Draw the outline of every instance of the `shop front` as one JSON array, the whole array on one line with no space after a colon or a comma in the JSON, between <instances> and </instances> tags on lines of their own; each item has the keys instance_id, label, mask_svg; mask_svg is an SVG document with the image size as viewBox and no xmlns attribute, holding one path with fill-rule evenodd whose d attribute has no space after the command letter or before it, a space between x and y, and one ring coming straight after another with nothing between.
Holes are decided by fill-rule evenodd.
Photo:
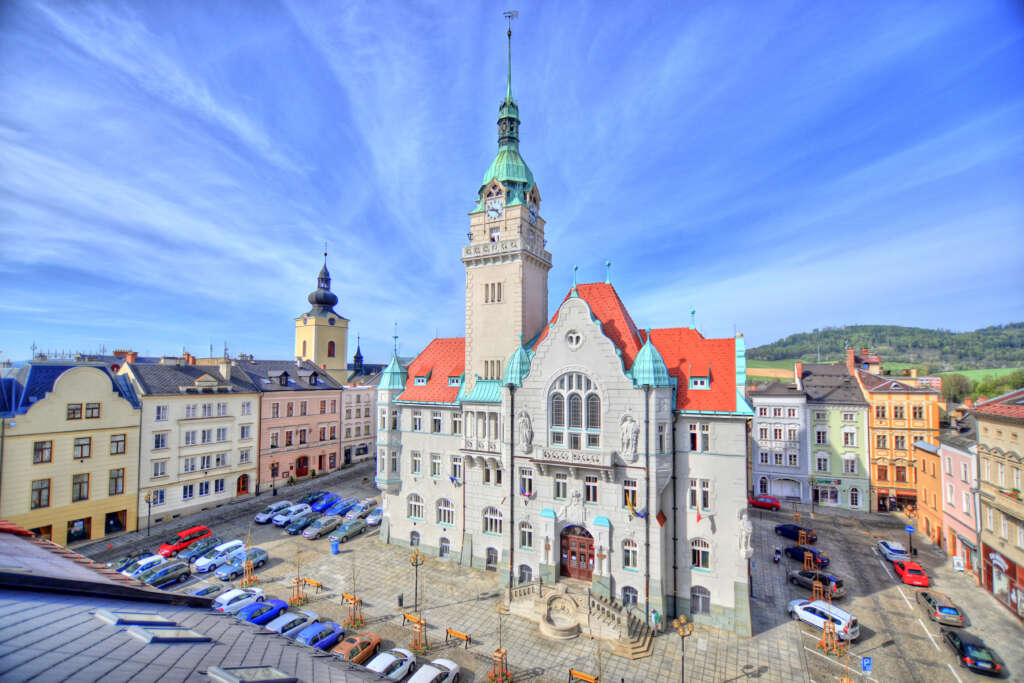
<instances>
[{"instance_id":1,"label":"shop front","mask_svg":"<svg viewBox=\"0 0 1024 683\"><path fill-rule=\"evenodd\" d=\"M816 505L827 506L837 506L841 504L840 492L841 480L837 479L833 479L811 478L811 495L812 503Z\"/></svg>"},{"instance_id":2,"label":"shop front","mask_svg":"<svg viewBox=\"0 0 1024 683\"><path fill-rule=\"evenodd\" d=\"M902 511L915 508L917 503L917 493L915 489L883 488L878 488L876 492L877 496L877 509L879 512L894 511Z\"/></svg>"},{"instance_id":3,"label":"shop front","mask_svg":"<svg viewBox=\"0 0 1024 683\"><path fill-rule=\"evenodd\" d=\"M985 543L982 543L982 555L984 566L984 585L999 602L1016 614L1019 618L1024 619L1024 569Z\"/></svg>"}]
</instances>

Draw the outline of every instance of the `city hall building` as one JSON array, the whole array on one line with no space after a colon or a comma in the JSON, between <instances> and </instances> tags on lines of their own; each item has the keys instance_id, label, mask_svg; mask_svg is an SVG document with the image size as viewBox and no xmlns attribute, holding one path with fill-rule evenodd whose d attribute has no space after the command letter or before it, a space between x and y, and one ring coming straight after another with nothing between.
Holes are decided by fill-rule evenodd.
<instances>
[{"instance_id":1,"label":"city hall building","mask_svg":"<svg viewBox=\"0 0 1024 683\"><path fill-rule=\"evenodd\" d=\"M465 338L436 338L404 369L395 355L378 384L376 481L383 499L382 540L498 574L502 583L564 582L635 608L642 617L670 618L679 614L742 634L750 634L749 587L750 524L746 518L747 420L753 413L743 396L746 372L744 338L706 339L696 330L691 311L689 326L650 330L637 326L607 274L603 282L573 284L552 316L548 310L548 274L553 262L546 246L539 188L519 151L520 121L510 79L499 109L497 154L480 183L470 217L469 241L459 249L466 276Z\"/></svg>"}]
</instances>

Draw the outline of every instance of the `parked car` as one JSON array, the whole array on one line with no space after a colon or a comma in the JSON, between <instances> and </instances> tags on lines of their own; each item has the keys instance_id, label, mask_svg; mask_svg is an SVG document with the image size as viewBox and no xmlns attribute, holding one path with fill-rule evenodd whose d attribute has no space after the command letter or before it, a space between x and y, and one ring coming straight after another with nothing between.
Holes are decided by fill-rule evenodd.
<instances>
[{"instance_id":1,"label":"parked car","mask_svg":"<svg viewBox=\"0 0 1024 683\"><path fill-rule=\"evenodd\" d=\"M244 564L247 559L252 562L255 568L262 567L268 559L268 553L262 549L257 547L246 550L244 549L237 550L232 553L224 564L217 568L216 574L222 581L232 581L236 577L244 575Z\"/></svg>"},{"instance_id":2,"label":"parked car","mask_svg":"<svg viewBox=\"0 0 1024 683\"><path fill-rule=\"evenodd\" d=\"M311 510L318 512L323 512L335 503L340 499L340 495L331 493L330 493L318 499L315 503L311 505Z\"/></svg>"},{"instance_id":3,"label":"parked car","mask_svg":"<svg viewBox=\"0 0 1024 683\"><path fill-rule=\"evenodd\" d=\"M301 498L298 502L301 504L312 505L321 498L329 494L325 491L314 491L307 494Z\"/></svg>"},{"instance_id":4,"label":"parked car","mask_svg":"<svg viewBox=\"0 0 1024 683\"><path fill-rule=\"evenodd\" d=\"M337 501L324 511L324 515L344 515L358 504L358 500L354 498L344 498Z\"/></svg>"},{"instance_id":5,"label":"parked car","mask_svg":"<svg viewBox=\"0 0 1024 683\"><path fill-rule=\"evenodd\" d=\"M928 615L931 620L949 626L961 627L965 625L965 616L946 595L929 590L921 590L916 592L916 600Z\"/></svg>"},{"instance_id":6,"label":"parked car","mask_svg":"<svg viewBox=\"0 0 1024 683\"><path fill-rule=\"evenodd\" d=\"M956 653L960 666L977 673L996 676L1001 675L1003 667L994 651L987 647L981 639L964 631L941 628L940 633L943 640Z\"/></svg>"},{"instance_id":7,"label":"parked car","mask_svg":"<svg viewBox=\"0 0 1024 683\"><path fill-rule=\"evenodd\" d=\"M325 534L329 533L338 527L342 521L340 517L336 516L326 516L315 521L303 531L303 536L308 539L316 539Z\"/></svg>"},{"instance_id":8,"label":"parked car","mask_svg":"<svg viewBox=\"0 0 1024 683\"><path fill-rule=\"evenodd\" d=\"M374 657L366 666L370 670L382 675L392 681L400 681L415 668L415 658L410 651L400 648L393 648Z\"/></svg>"},{"instance_id":9,"label":"parked car","mask_svg":"<svg viewBox=\"0 0 1024 683\"><path fill-rule=\"evenodd\" d=\"M342 660L362 664L380 652L381 639L376 633L366 633L364 634L350 634L330 652Z\"/></svg>"},{"instance_id":10,"label":"parked car","mask_svg":"<svg viewBox=\"0 0 1024 683\"><path fill-rule=\"evenodd\" d=\"M804 552L809 552L813 555L816 566L820 568L827 567L830 563L830 559L822 551L806 546L792 546L785 548L784 553L793 560L804 561Z\"/></svg>"},{"instance_id":11,"label":"parked car","mask_svg":"<svg viewBox=\"0 0 1024 683\"><path fill-rule=\"evenodd\" d=\"M366 523L368 527L375 527L380 525L384 512L382 507L378 507L369 513L366 518Z\"/></svg>"},{"instance_id":12,"label":"parked car","mask_svg":"<svg viewBox=\"0 0 1024 683\"><path fill-rule=\"evenodd\" d=\"M232 552L236 550L244 547L244 543L240 540L235 539L221 544L210 549L195 561L195 571L201 573L211 572L224 563Z\"/></svg>"},{"instance_id":13,"label":"parked car","mask_svg":"<svg viewBox=\"0 0 1024 683\"><path fill-rule=\"evenodd\" d=\"M330 536L329 540L334 541L346 542L350 539L364 532L368 528L364 519L354 519L345 522L339 526L337 530Z\"/></svg>"},{"instance_id":14,"label":"parked car","mask_svg":"<svg viewBox=\"0 0 1024 683\"><path fill-rule=\"evenodd\" d=\"M319 621L317 613L310 611L300 611L296 612L287 612L269 622L265 627L269 630L289 637L293 637L310 625Z\"/></svg>"},{"instance_id":15,"label":"parked car","mask_svg":"<svg viewBox=\"0 0 1024 683\"><path fill-rule=\"evenodd\" d=\"M799 540L799 531L805 531L807 536L807 544L815 544L817 540L817 535L813 530L796 524L789 523L785 524L776 525L774 529L776 535L782 536L794 540Z\"/></svg>"},{"instance_id":16,"label":"parked car","mask_svg":"<svg viewBox=\"0 0 1024 683\"><path fill-rule=\"evenodd\" d=\"M234 589L227 591L216 598L211 606L215 610L224 613L231 614L235 614L243 608L259 601L264 597L263 590L259 588L246 588L242 589Z\"/></svg>"},{"instance_id":17,"label":"parked car","mask_svg":"<svg viewBox=\"0 0 1024 683\"><path fill-rule=\"evenodd\" d=\"M823 589L830 594L833 599L843 598L846 594L843 580L834 575L823 572L808 570L795 570L788 573L789 581L794 585L799 585L809 589L813 589L813 582L820 581L823 585Z\"/></svg>"},{"instance_id":18,"label":"parked car","mask_svg":"<svg viewBox=\"0 0 1024 683\"><path fill-rule=\"evenodd\" d=\"M265 524L270 523L274 516L278 513L292 505L291 501L283 500L268 505L254 517L254 521L258 524Z\"/></svg>"},{"instance_id":19,"label":"parked car","mask_svg":"<svg viewBox=\"0 0 1024 683\"><path fill-rule=\"evenodd\" d=\"M311 512L310 506L305 504L297 504L284 509L277 513L272 519L273 525L281 527L285 526L299 516Z\"/></svg>"},{"instance_id":20,"label":"parked car","mask_svg":"<svg viewBox=\"0 0 1024 683\"><path fill-rule=\"evenodd\" d=\"M235 615L241 620L258 625L265 625L272 621L287 611L288 606L285 601L271 598L261 601L252 603L238 611Z\"/></svg>"},{"instance_id":21,"label":"parked car","mask_svg":"<svg viewBox=\"0 0 1024 683\"><path fill-rule=\"evenodd\" d=\"M379 505L375 499L364 499L357 505L350 509L345 515L345 520L351 520L361 518L366 516Z\"/></svg>"},{"instance_id":22,"label":"parked car","mask_svg":"<svg viewBox=\"0 0 1024 683\"><path fill-rule=\"evenodd\" d=\"M910 557L902 543L890 541L879 541L877 545L880 553L889 561L904 560L909 560Z\"/></svg>"},{"instance_id":23,"label":"parked car","mask_svg":"<svg viewBox=\"0 0 1024 683\"><path fill-rule=\"evenodd\" d=\"M917 586L926 587L930 585L929 578L920 565L915 562L898 560L893 562L893 568L905 584Z\"/></svg>"},{"instance_id":24,"label":"parked car","mask_svg":"<svg viewBox=\"0 0 1024 683\"><path fill-rule=\"evenodd\" d=\"M760 495L748 498L748 502L752 507L777 511L781 509L781 504L779 500L773 496L765 495Z\"/></svg>"},{"instance_id":25,"label":"parked car","mask_svg":"<svg viewBox=\"0 0 1024 683\"><path fill-rule=\"evenodd\" d=\"M171 557L175 556L195 542L206 537L212 536L212 532L207 526L196 526L179 532L164 542L159 549L159 554L165 557Z\"/></svg>"},{"instance_id":26,"label":"parked car","mask_svg":"<svg viewBox=\"0 0 1024 683\"><path fill-rule=\"evenodd\" d=\"M166 586L173 583L183 583L191 577L191 572L187 563L180 561L174 561L158 565L148 570L139 576L140 580L149 585L159 588Z\"/></svg>"},{"instance_id":27,"label":"parked car","mask_svg":"<svg viewBox=\"0 0 1024 683\"><path fill-rule=\"evenodd\" d=\"M295 638L295 641L322 650L327 650L335 644L345 633L345 629L338 624L333 622L320 623L313 624L303 629Z\"/></svg>"},{"instance_id":28,"label":"parked car","mask_svg":"<svg viewBox=\"0 0 1024 683\"><path fill-rule=\"evenodd\" d=\"M214 536L208 536L195 542L185 550L179 553L178 559L191 563L200 557L211 549L224 542L220 537Z\"/></svg>"},{"instance_id":29,"label":"parked car","mask_svg":"<svg viewBox=\"0 0 1024 683\"><path fill-rule=\"evenodd\" d=\"M221 585L212 584L206 583L201 583L187 591L187 594L202 597L207 597L225 592L231 588Z\"/></svg>"},{"instance_id":30,"label":"parked car","mask_svg":"<svg viewBox=\"0 0 1024 683\"><path fill-rule=\"evenodd\" d=\"M285 531L291 535L297 535L299 534L320 517L317 513L310 511L309 513L300 516L295 519L285 527Z\"/></svg>"},{"instance_id":31,"label":"parked car","mask_svg":"<svg viewBox=\"0 0 1024 683\"><path fill-rule=\"evenodd\" d=\"M166 563L167 559L159 555L148 555L133 562L123 569L120 573L131 578L138 578L144 572L158 565Z\"/></svg>"},{"instance_id":32,"label":"parked car","mask_svg":"<svg viewBox=\"0 0 1024 683\"><path fill-rule=\"evenodd\" d=\"M454 662L448 659L438 659L420 667L418 671L409 679L408 683L458 683L460 670L458 665Z\"/></svg>"},{"instance_id":33,"label":"parked car","mask_svg":"<svg viewBox=\"0 0 1024 683\"><path fill-rule=\"evenodd\" d=\"M841 640L856 640L859 636L859 625L857 619L847 612L827 602L820 600L813 601L803 600L794 600L789 603L788 612L793 619L803 621L823 631L826 620L831 620L835 625L836 635Z\"/></svg>"},{"instance_id":34,"label":"parked car","mask_svg":"<svg viewBox=\"0 0 1024 683\"><path fill-rule=\"evenodd\" d=\"M151 555L150 551L146 550L135 550L119 557L112 561L107 563L107 567L119 572L123 571L130 564L138 560Z\"/></svg>"}]
</instances>

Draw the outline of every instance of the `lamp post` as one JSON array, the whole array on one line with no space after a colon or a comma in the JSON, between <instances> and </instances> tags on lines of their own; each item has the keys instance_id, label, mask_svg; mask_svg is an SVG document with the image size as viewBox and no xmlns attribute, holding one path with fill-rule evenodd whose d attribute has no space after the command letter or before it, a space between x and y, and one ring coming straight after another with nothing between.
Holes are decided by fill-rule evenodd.
<instances>
[{"instance_id":1,"label":"lamp post","mask_svg":"<svg viewBox=\"0 0 1024 683\"><path fill-rule=\"evenodd\" d=\"M672 621L672 625L677 631L680 637L681 649L681 682L685 683L685 639L692 634L694 628L694 624L688 621L685 616L682 615Z\"/></svg>"},{"instance_id":2,"label":"lamp post","mask_svg":"<svg viewBox=\"0 0 1024 683\"><path fill-rule=\"evenodd\" d=\"M410 559L410 563L414 568L415 572L414 587L414 611L418 613L418 572L419 568L425 561L425 556L417 549L415 549Z\"/></svg>"},{"instance_id":3,"label":"lamp post","mask_svg":"<svg viewBox=\"0 0 1024 683\"><path fill-rule=\"evenodd\" d=\"M151 509L152 503L151 492L147 492L144 499L147 504L147 538L150 534L151 520Z\"/></svg>"}]
</instances>

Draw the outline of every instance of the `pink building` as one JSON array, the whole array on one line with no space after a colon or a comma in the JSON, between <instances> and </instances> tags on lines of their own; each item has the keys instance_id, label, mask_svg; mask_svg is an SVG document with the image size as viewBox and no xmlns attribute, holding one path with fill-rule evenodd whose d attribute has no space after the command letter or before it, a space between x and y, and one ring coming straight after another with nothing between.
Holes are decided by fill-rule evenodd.
<instances>
[{"instance_id":1,"label":"pink building","mask_svg":"<svg viewBox=\"0 0 1024 683\"><path fill-rule=\"evenodd\" d=\"M376 386L345 386L342 390L342 406L343 410L342 429L342 444L343 464L359 461L371 457L374 452L375 434L375 424L373 415L376 398Z\"/></svg>"},{"instance_id":2,"label":"pink building","mask_svg":"<svg viewBox=\"0 0 1024 683\"><path fill-rule=\"evenodd\" d=\"M941 432L939 439L939 454L942 470L943 506L943 535L949 555L960 560L963 564L964 570L977 574L978 568L978 512L976 492L978 484L976 460L977 437L974 418L968 417L959 421L958 426Z\"/></svg>"},{"instance_id":3,"label":"pink building","mask_svg":"<svg viewBox=\"0 0 1024 683\"><path fill-rule=\"evenodd\" d=\"M337 469L341 464L341 385L310 361L260 361L241 358L236 364L249 375L261 393L259 459L257 487L265 488L292 478L299 479Z\"/></svg>"}]
</instances>

